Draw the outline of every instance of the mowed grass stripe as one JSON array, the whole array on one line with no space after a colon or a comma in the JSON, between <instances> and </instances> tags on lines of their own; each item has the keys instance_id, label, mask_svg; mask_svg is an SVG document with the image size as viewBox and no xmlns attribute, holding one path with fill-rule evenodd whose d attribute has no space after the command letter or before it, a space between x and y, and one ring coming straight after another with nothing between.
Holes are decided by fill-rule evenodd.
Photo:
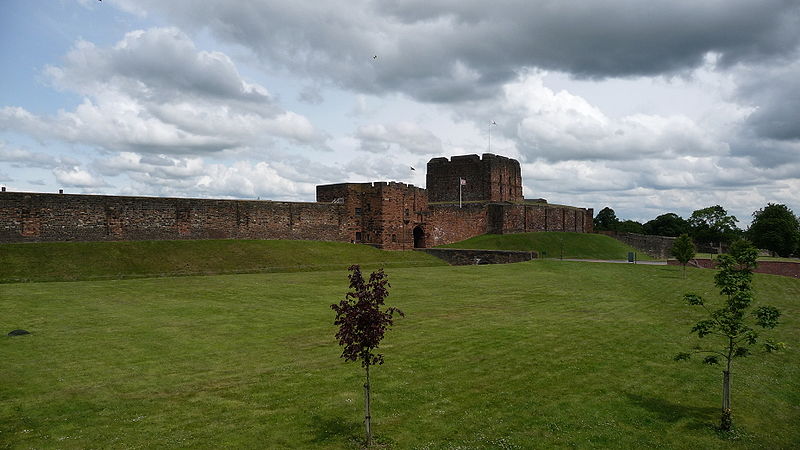
<instances>
[{"instance_id":1,"label":"mowed grass stripe","mask_svg":"<svg viewBox=\"0 0 800 450\"><path fill-rule=\"evenodd\" d=\"M132 278L208 274L341 270L350 264L357 263L369 266L402 267L446 265L441 260L420 252L384 251L369 246L335 242L272 240L200 240L196 241L76 242L48 243L0 244L0 282L59 281Z\"/></svg>"},{"instance_id":2,"label":"mowed grass stripe","mask_svg":"<svg viewBox=\"0 0 800 450\"><path fill-rule=\"evenodd\" d=\"M628 252L636 252L638 260L653 260L648 255L608 236L597 234L576 233L568 232L531 232L500 235L488 234L477 236L460 242L439 246L445 248L535 251L545 258L595 259L626 260Z\"/></svg>"},{"instance_id":3,"label":"mowed grass stripe","mask_svg":"<svg viewBox=\"0 0 800 450\"><path fill-rule=\"evenodd\" d=\"M755 286L759 302L780 307L785 315L775 337L790 344L787 353L741 360L734 370L734 415L742 431L736 440L722 440L714 431L720 396L720 370L695 363L673 363L671 356L695 342L688 332L698 317L679 300L688 289L713 297L712 271L690 269L683 281L680 268L538 261L513 265L390 269L388 273L392 286L388 303L406 311L381 346L387 362L373 371L375 429L380 443L397 448L544 448L556 446L707 448L788 448L800 440L800 366L797 353L800 281L757 274ZM341 298L347 287L346 271L169 278L92 282L0 285L0 324L4 329L27 328L35 333L29 337L0 339L0 379L0 443L13 447L134 447L141 446L353 448L361 437L363 369L340 361L329 304Z\"/></svg>"}]
</instances>

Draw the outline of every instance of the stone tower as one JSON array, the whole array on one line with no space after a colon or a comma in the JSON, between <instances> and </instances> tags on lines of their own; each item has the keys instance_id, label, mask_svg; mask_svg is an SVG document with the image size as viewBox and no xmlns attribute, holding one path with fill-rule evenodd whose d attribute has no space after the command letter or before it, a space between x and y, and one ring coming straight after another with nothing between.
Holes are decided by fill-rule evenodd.
<instances>
[{"instance_id":1,"label":"stone tower","mask_svg":"<svg viewBox=\"0 0 800 450\"><path fill-rule=\"evenodd\" d=\"M523 197L520 165L518 160L486 153L481 156L473 155L454 156L449 160L443 157L431 159L427 165L426 187L429 202L459 202L459 193L460 179L464 179L466 184L461 185L461 197L463 202L523 202Z\"/></svg>"}]
</instances>

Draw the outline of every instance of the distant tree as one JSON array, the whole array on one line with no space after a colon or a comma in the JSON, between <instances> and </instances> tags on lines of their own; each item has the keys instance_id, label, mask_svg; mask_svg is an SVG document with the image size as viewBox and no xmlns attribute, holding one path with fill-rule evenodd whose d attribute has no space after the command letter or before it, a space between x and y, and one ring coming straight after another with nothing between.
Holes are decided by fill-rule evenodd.
<instances>
[{"instance_id":1,"label":"distant tree","mask_svg":"<svg viewBox=\"0 0 800 450\"><path fill-rule=\"evenodd\" d=\"M622 232L644 234L643 225L639 222L632 220L626 220L618 223L616 230Z\"/></svg>"},{"instance_id":2,"label":"distant tree","mask_svg":"<svg viewBox=\"0 0 800 450\"><path fill-rule=\"evenodd\" d=\"M767 249L783 257L789 256L796 251L800 240L800 221L786 205L769 203L767 206L753 213L753 220L746 234L751 241L759 248Z\"/></svg>"},{"instance_id":3,"label":"distant tree","mask_svg":"<svg viewBox=\"0 0 800 450\"><path fill-rule=\"evenodd\" d=\"M675 257L680 262L683 267L683 276L686 277L686 266L691 259L695 257L696 251L694 244L688 234L683 234L675 240L671 249L671 255Z\"/></svg>"},{"instance_id":4,"label":"distant tree","mask_svg":"<svg viewBox=\"0 0 800 450\"><path fill-rule=\"evenodd\" d=\"M723 392L722 413L720 428L727 431L731 429L732 423L730 392L730 378L733 359L750 355L750 347L757 344L759 336L750 325L747 313L754 299L752 288L752 271L756 265L757 251L749 242L739 240L731 246L729 255L721 255L718 259L718 271L715 276L715 284L726 299L725 304L717 309L711 309L703 298L695 294L684 294L684 300L690 305L699 306L704 309L707 318L696 323L692 329L692 333L697 333L699 338L711 337L720 340L718 346L702 347L698 346L690 353L678 353L675 357L676 361L689 359L692 354L701 353L706 354L703 362L710 365L719 364L721 358L726 365L723 371ZM755 324L765 329L771 329L778 325L779 311L772 306L760 306L751 313ZM784 344L766 340L763 345L766 352L771 352L783 348Z\"/></svg>"},{"instance_id":5,"label":"distant tree","mask_svg":"<svg viewBox=\"0 0 800 450\"><path fill-rule=\"evenodd\" d=\"M734 216L728 215L727 211L719 205L716 205L694 211L688 220L690 228L690 234L695 241L705 244L716 243L729 243L736 239L741 233L741 231L736 225L738 219Z\"/></svg>"},{"instance_id":6,"label":"distant tree","mask_svg":"<svg viewBox=\"0 0 800 450\"><path fill-rule=\"evenodd\" d=\"M616 230L619 220L616 216L614 210L609 207L605 207L601 209L593 220L594 229L598 231L611 231Z\"/></svg>"},{"instance_id":7,"label":"distant tree","mask_svg":"<svg viewBox=\"0 0 800 450\"><path fill-rule=\"evenodd\" d=\"M667 213L658 216L654 219L647 222L643 225L644 233L650 235L654 235L676 237L689 232L689 225L687 221L680 216L674 213Z\"/></svg>"},{"instance_id":8,"label":"distant tree","mask_svg":"<svg viewBox=\"0 0 800 450\"><path fill-rule=\"evenodd\" d=\"M402 311L392 306L382 310L390 286L383 269L373 272L366 282L363 277L359 265L351 265L349 269L350 290L338 304L332 304L331 307L336 313L334 324L340 326L335 335L343 349L341 357L348 361L360 361L365 370L366 380L364 385L365 399L365 418L366 446L371 445L372 437L370 399L370 366L384 364L383 354L374 353L384 336L386 330L392 326L394 313L404 316Z\"/></svg>"}]
</instances>

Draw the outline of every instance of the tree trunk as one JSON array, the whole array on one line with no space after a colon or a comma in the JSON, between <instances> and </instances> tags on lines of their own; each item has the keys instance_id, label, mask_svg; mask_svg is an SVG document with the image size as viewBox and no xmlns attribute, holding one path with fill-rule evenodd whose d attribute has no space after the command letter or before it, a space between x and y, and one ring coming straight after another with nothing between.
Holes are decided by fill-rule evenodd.
<instances>
[{"instance_id":1,"label":"tree trunk","mask_svg":"<svg viewBox=\"0 0 800 450\"><path fill-rule=\"evenodd\" d=\"M364 385L365 401L365 419L366 441L366 445L370 447L372 438L371 425L370 398L370 386L369 369L369 365L365 366L366 372L366 381Z\"/></svg>"},{"instance_id":2,"label":"tree trunk","mask_svg":"<svg viewBox=\"0 0 800 450\"><path fill-rule=\"evenodd\" d=\"M723 373L723 391L722 414L720 425L720 428L725 431L730 431L732 424L730 392L730 371L726 369Z\"/></svg>"}]
</instances>

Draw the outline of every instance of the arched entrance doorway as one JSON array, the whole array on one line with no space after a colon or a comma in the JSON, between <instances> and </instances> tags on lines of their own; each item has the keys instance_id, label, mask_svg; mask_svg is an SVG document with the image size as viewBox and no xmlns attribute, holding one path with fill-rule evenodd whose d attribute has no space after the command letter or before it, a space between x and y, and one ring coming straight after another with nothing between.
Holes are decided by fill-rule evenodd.
<instances>
[{"instance_id":1,"label":"arched entrance doorway","mask_svg":"<svg viewBox=\"0 0 800 450\"><path fill-rule=\"evenodd\" d=\"M424 231L422 226L416 226L413 230L413 234L414 248L425 248Z\"/></svg>"}]
</instances>

